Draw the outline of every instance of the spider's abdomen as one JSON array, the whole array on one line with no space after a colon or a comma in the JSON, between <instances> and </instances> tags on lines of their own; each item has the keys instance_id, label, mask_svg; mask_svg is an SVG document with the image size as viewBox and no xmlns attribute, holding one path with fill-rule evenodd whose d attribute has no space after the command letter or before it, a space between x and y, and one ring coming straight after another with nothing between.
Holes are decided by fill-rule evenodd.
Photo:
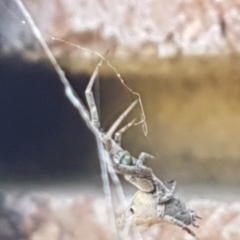
<instances>
[{"instance_id":1,"label":"spider's abdomen","mask_svg":"<svg viewBox=\"0 0 240 240\"><path fill-rule=\"evenodd\" d=\"M153 181L148 179L149 178L144 178L128 175L124 175L124 178L139 189L140 190L144 192L150 193L151 192L155 191L155 184L154 186Z\"/></svg>"},{"instance_id":2,"label":"spider's abdomen","mask_svg":"<svg viewBox=\"0 0 240 240\"><path fill-rule=\"evenodd\" d=\"M160 222L161 220L158 216L156 211L158 203L158 198L153 195L153 194L140 191L138 191L135 195L132 202L130 207L129 208L122 216L119 220L120 225L129 221L132 221L137 225L151 226L153 224ZM163 212L164 208L163 204L160 209L161 211L159 212Z\"/></svg>"}]
</instances>

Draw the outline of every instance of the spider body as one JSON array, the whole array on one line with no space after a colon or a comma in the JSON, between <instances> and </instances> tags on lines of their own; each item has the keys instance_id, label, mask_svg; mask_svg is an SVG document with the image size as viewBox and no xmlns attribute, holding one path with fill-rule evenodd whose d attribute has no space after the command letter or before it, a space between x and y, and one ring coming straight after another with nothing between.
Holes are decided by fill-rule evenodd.
<instances>
[{"instance_id":1,"label":"spider body","mask_svg":"<svg viewBox=\"0 0 240 240\"><path fill-rule=\"evenodd\" d=\"M147 167L143 164L145 160L149 158L154 158L149 153L142 152L137 159L131 156L129 152L124 150L122 150L112 155L113 163L112 167L116 172L123 175L126 180L136 187L141 191L152 194L158 197L159 201L159 204L166 202L172 198L176 187L176 183L173 184L171 189L168 189L163 182L156 177L153 172L152 169Z\"/></svg>"},{"instance_id":2,"label":"spider body","mask_svg":"<svg viewBox=\"0 0 240 240\"><path fill-rule=\"evenodd\" d=\"M112 157L113 161L113 167L116 172L120 174L123 174L125 179L126 180L135 186L140 190L146 192L152 193L156 191L156 187L154 182L153 179L153 174L151 169L150 168L146 168L144 165L140 165L139 161L133 157L132 157L128 151L123 150L118 152Z\"/></svg>"},{"instance_id":3,"label":"spider body","mask_svg":"<svg viewBox=\"0 0 240 240\"><path fill-rule=\"evenodd\" d=\"M155 224L168 224L175 225L181 228L186 231L191 235L195 237L195 233L187 226L192 225L195 227L199 227L196 223L196 219L199 218L193 210L187 207L187 206L178 196L174 196L171 200L160 205L160 216L157 210L159 206L159 200L157 196L150 193L147 193L142 191L138 191L134 196L132 200L130 205L127 210L118 220L119 226L122 226L129 222L146 227L147 228Z\"/></svg>"}]
</instances>

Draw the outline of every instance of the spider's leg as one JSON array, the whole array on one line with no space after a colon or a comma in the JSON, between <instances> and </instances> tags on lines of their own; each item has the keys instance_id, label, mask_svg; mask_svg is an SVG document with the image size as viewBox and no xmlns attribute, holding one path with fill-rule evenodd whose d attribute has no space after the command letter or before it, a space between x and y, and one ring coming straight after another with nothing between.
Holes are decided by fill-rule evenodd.
<instances>
[{"instance_id":1,"label":"spider's leg","mask_svg":"<svg viewBox=\"0 0 240 240\"><path fill-rule=\"evenodd\" d=\"M176 219L175 218L168 215L164 215L166 216L161 217L163 221L164 220L166 222L171 223L169 224L173 224L180 227L184 230L188 232L188 233L194 237L196 237L196 234L182 222Z\"/></svg>"},{"instance_id":2,"label":"spider's leg","mask_svg":"<svg viewBox=\"0 0 240 240\"><path fill-rule=\"evenodd\" d=\"M171 184L171 186L170 191L174 193L176 192L176 184L177 184L175 180L170 180L172 181L168 181L167 184Z\"/></svg>"},{"instance_id":3,"label":"spider's leg","mask_svg":"<svg viewBox=\"0 0 240 240\"><path fill-rule=\"evenodd\" d=\"M119 173L123 175L127 175L139 177L144 177L144 176L148 177L152 174L152 170L149 168L144 166L140 168L136 166L130 165L132 166L120 164L114 164L110 166Z\"/></svg>"},{"instance_id":4,"label":"spider's leg","mask_svg":"<svg viewBox=\"0 0 240 240\"><path fill-rule=\"evenodd\" d=\"M162 204L166 202L167 202L173 198L174 194L170 191L171 192L165 192L163 196L160 197L158 204Z\"/></svg>"},{"instance_id":5,"label":"spider's leg","mask_svg":"<svg viewBox=\"0 0 240 240\"><path fill-rule=\"evenodd\" d=\"M99 129L100 128L100 124L99 117L96 104L94 99L93 90L92 92L93 85L95 81L98 76L98 72L99 68L101 65L103 60L101 58L101 60L98 64L93 73L91 77L87 87L85 91L85 94L86 98L90 113L92 124Z\"/></svg>"},{"instance_id":6,"label":"spider's leg","mask_svg":"<svg viewBox=\"0 0 240 240\"><path fill-rule=\"evenodd\" d=\"M164 189L164 195L159 198L159 200L158 204L162 204L166 202L167 202L172 199L175 193L176 189L176 181L172 181L172 183L171 181L172 185L170 189L169 190L166 186Z\"/></svg>"},{"instance_id":7,"label":"spider's leg","mask_svg":"<svg viewBox=\"0 0 240 240\"><path fill-rule=\"evenodd\" d=\"M106 149L109 150L111 149L111 145L112 137L113 134L124 119L129 113L136 105L138 101L139 100L136 100L123 112L113 124L110 128L106 134L103 138L103 141L105 144Z\"/></svg>"},{"instance_id":8,"label":"spider's leg","mask_svg":"<svg viewBox=\"0 0 240 240\"><path fill-rule=\"evenodd\" d=\"M133 127L134 122L135 124L136 119L133 120L129 123L114 134L114 141L119 145L121 145L121 142L122 134L128 130L132 125Z\"/></svg>"},{"instance_id":9,"label":"spider's leg","mask_svg":"<svg viewBox=\"0 0 240 240\"><path fill-rule=\"evenodd\" d=\"M145 152L141 152L139 156L136 164L142 165L145 161L145 160L150 159L154 159L156 158L152 155Z\"/></svg>"}]
</instances>

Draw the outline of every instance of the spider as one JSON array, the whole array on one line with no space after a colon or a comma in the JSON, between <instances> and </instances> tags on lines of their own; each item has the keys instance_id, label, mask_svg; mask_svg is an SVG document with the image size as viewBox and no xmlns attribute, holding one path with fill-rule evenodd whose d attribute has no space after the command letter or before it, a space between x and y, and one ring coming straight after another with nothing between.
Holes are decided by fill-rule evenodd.
<instances>
[{"instance_id":1,"label":"spider","mask_svg":"<svg viewBox=\"0 0 240 240\"><path fill-rule=\"evenodd\" d=\"M136 121L136 119L133 120L125 126L114 134L116 130L123 120L129 113L137 104L139 100L136 100L123 112L106 133L101 131L99 117L92 90L94 82L98 75L98 69L101 65L102 61L100 61L92 75L85 91L85 94L90 113L90 117L93 124L101 133L102 137L102 142L112 161L112 163L109 167L110 171L112 169L116 172L123 175L125 179L135 186L140 190L149 193L153 193L159 197L159 203L164 203L171 199L175 190L175 182L173 185L172 189L169 190L162 181L155 176L151 168L146 167L143 163L144 163L146 159L153 159L154 157L149 154L144 152L140 153L138 158L133 157L129 152L121 147L121 142L122 134L130 128Z\"/></svg>"},{"instance_id":2,"label":"spider","mask_svg":"<svg viewBox=\"0 0 240 240\"><path fill-rule=\"evenodd\" d=\"M194 211L187 208L183 201L178 198L175 194L176 182L174 181L171 182L172 186L169 188L158 178L154 174L151 168L144 165L144 162L148 159L153 159L153 156L144 152L140 153L138 158L133 157L129 152L121 147L121 142L122 134L128 130L131 127L136 124L136 118L118 131L116 131L117 129L124 119L137 104L139 100L135 100L117 119L106 133L101 130L98 112L96 106L92 89L95 81L98 75L98 70L102 63L101 59L92 75L85 91L85 94L92 124L98 129L102 137L102 142L112 161L109 170L113 170L117 173L122 174L127 181L136 186L139 190L135 195L127 215L132 214L136 220L137 219L136 223L141 225L141 222L152 224L155 222L167 222L181 227L194 236L196 235L186 226L191 224L197 227L195 222L197 217ZM151 206L151 211L155 213L150 217L144 217L144 209L146 210L149 205ZM135 208L137 208L137 216L136 213ZM146 201L143 199L149 199Z\"/></svg>"}]
</instances>

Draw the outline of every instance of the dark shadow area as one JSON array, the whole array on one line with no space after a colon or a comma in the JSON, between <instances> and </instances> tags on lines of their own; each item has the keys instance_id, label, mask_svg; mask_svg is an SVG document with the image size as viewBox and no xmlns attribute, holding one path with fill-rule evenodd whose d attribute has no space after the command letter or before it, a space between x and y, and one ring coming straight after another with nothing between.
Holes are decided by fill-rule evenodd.
<instances>
[{"instance_id":1,"label":"dark shadow area","mask_svg":"<svg viewBox=\"0 0 240 240\"><path fill-rule=\"evenodd\" d=\"M217 71L213 71L217 59L209 59L208 65L204 66L193 75L191 80L183 62L176 62L169 74L161 75L156 78L137 75L137 73L127 74L122 74L128 86L141 95L149 129L148 137L144 136L141 126L134 127L125 134L122 139L123 148L129 150L132 155L137 157L142 150L156 156L156 161L148 161L147 165L153 168L155 173L165 181L175 179L180 182L193 183L236 183L239 178L237 172L239 168L238 154L239 150L239 135L237 130L239 125L239 84L236 64L231 64L232 59L223 58L216 66L223 66L222 78L218 78ZM77 112L66 97L62 85L56 72L48 62L27 62L16 56L0 59L0 180L14 181L19 180L74 180L79 177L90 183L101 182L100 175L99 161L94 138ZM102 129L106 132L120 114L133 102L136 96L128 92L115 75L100 77L94 89L96 101L99 109ZM87 74L73 74L66 70L66 76L86 106L84 92L91 76ZM123 122L122 126L136 117L140 118L140 108L136 107ZM207 73L215 73L213 82ZM190 60L185 58L185 64L190 64ZM167 62L162 62L160 66L164 66ZM92 64L92 73L96 65ZM197 58L194 62L201 64ZM100 70L104 76L103 66Z\"/></svg>"},{"instance_id":2,"label":"dark shadow area","mask_svg":"<svg viewBox=\"0 0 240 240\"><path fill-rule=\"evenodd\" d=\"M43 62L33 63L28 63L15 56L10 58L0 60L0 143L0 179L12 180L15 179L38 179L59 177L60 178L73 176L84 177L88 176L88 171L100 175L99 169L98 158L96 151L95 141L92 135L85 125L75 109L71 105L65 96L63 87L58 77L52 67ZM82 75L79 76L78 87L80 91L84 88L84 84L89 77Z\"/></svg>"}]
</instances>

